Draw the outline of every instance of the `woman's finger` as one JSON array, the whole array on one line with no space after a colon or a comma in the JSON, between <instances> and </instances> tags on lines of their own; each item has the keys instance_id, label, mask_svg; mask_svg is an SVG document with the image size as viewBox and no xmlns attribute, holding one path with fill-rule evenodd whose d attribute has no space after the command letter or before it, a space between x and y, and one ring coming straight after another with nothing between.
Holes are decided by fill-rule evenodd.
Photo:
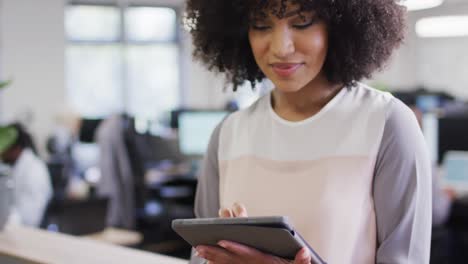
<instances>
[{"instance_id":1,"label":"woman's finger","mask_svg":"<svg viewBox=\"0 0 468 264\"><path fill-rule=\"evenodd\" d=\"M208 246L198 246L196 249L197 253L198 251L198 256L210 262L217 263L225 263L232 259L233 257L230 252L224 249L216 247Z\"/></svg>"},{"instance_id":2,"label":"woman's finger","mask_svg":"<svg viewBox=\"0 0 468 264\"><path fill-rule=\"evenodd\" d=\"M305 249L307 248L302 248L296 255L295 257L294 264L310 264L311 262L311 256L309 250Z\"/></svg>"},{"instance_id":3,"label":"woman's finger","mask_svg":"<svg viewBox=\"0 0 468 264\"><path fill-rule=\"evenodd\" d=\"M229 241L221 240L223 241L218 242L218 245L223 248L230 252L236 254L234 255L245 256L264 255L264 254L257 250L253 248L244 245Z\"/></svg>"},{"instance_id":4,"label":"woman's finger","mask_svg":"<svg viewBox=\"0 0 468 264\"><path fill-rule=\"evenodd\" d=\"M244 205L241 204L236 202L233 206L233 210L234 217L247 217L248 215L247 210Z\"/></svg>"},{"instance_id":5,"label":"woman's finger","mask_svg":"<svg viewBox=\"0 0 468 264\"><path fill-rule=\"evenodd\" d=\"M219 215L219 217L224 218L229 218L234 217L234 216L231 210L226 208L221 208L218 213Z\"/></svg>"}]
</instances>

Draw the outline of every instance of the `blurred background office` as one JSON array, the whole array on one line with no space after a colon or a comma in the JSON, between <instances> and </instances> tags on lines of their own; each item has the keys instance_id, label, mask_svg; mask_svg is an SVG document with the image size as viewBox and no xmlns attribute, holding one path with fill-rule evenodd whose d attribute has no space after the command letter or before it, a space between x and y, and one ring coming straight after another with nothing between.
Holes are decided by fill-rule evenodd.
<instances>
[{"instance_id":1,"label":"blurred background office","mask_svg":"<svg viewBox=\"0 0 468 264\"><path fill-rule=\"evenodd\" d=\"M53 196L44 212L40 228L77 235L86 235L145 250L188 258L189 247L170 230L170 220L192 216L196 175L212 129L230 112L245 108L272 88L267 80L252 89L248 83L233 94L222 77L209 72L191 57L192 48L190 35L182 25L184 0L82 0L78 1L56 0L0 0L0 81L10 81L0 92L0 125L19 121L35 140L39 156L47 164L53 189ZM464 259L463 250L468 252L468 220L464 197L468 191L468 48L468 0L403 0L409 9L406 41L384 70L366 82L377 88L391 92L412 108L419 118L434 164L434 209L435 214L432 263L456 263L456 259ZM110 228L131 231L113 240L103 234Z\"/></svg>"}]
</instances>

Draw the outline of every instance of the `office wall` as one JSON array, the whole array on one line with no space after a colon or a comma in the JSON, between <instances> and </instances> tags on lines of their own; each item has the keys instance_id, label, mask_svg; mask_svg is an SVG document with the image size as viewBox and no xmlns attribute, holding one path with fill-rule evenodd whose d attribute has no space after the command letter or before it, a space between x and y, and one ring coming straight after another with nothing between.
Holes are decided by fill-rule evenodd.
<instances>
[{"instance_id":1,"label":"office wall","mask_svg":"<svg viewBox=\"0 0 468 264\"><path fill-rule=\"evenodd\" d=\"M442 40L429 40L420 45L420 67L418 70L420 81L423 85L435 90L444 90L465 100L468 100L468 38L464 38L456 41Z\"/></svg>"},{"instance_id":2,"label":"office wall","mask_svg":"<svg viewBox=\"0 0 468 264\"><path fill-rule=\"evenodd\" d=\"M216 108L223 107L224 102L232 95L223 92L224 80L223 76L209 71L207 69L201 62L192 57L193 49L192 40L190 34L184 30L183 35L183 43L186 48L186 62L187 66L184 78L185 78L189 81L186 81L185 93L183 101L185 106L197 108Z\"/></svg>"},{"instance_id":3,"label":"office wall","mask_svg":"<svg viewBox=\"0 0 468 264\"><path fill-rule=\"evenodd\" d=\"M405 39L402 45L395 51L393 55L384 67L381 72L376 73L370 82L371 83L377 83L385 85L388 88L392 90L397 89L402 90L406 90L410 89L418 84L418 80L416 72L418 61L418 57L416 52L418 40L414 31L413 25L415 21L410 15L407 19L408 26Z\"/></svg>"},{"instance_id":4,"label":"office wall","mask_svg":"<svg viewBox=\"0 0 468 264\"><path fill-rule=\"evenodd\" d=\"M468 37L444 38L418 38L415 31L415 24L421 18L429 16L454 15L468 15L468 1L461 0L457 1L447 1L446 5L440 8L421 11L410 13L408 29L409 33L404 45L395 55L386 71L381 74L376 75L374 79L387 84L391 87L402 90L406 90L416 86L423 86L430 90L445 91L463 100L468 100L468 48Z\"/></svg>"},{"instance_id":5,"label":"office wall","mask_svg":"<svg viewBox=\"0 0 468 264\"><path fill-rule=\"evenodd\" d=\"M430 89L444 90L457 96L464 100L468 100L468 37L459 37L455 38L429 39L419 39L417 44L418 62L419 67L417 68L418 80L422 85L426 86ZM468 1L464 0L449 0L454 3L441 8L436 12L432 9L414 14L414 19L418 19L425 16L458 15L468 15Z\"/></svg>"},{"instance_id":6,"label":"office wall","mask_svg":"<svg viewBox=\"0 0 468 264\"><path fill-rule=\"evenodd\" d=\"M0 12L1 55L0 62L2 72L1 76L14 79L13 84L2 94L0 107L2 120L7 121L20 118L28 122L32 131L34 131L36 139L42 143L53 124L54 117L58 109L63 108L64 94L64 57L63 0L36 1L32 0L2 0ZM39 144L41 149L43 150L43 144Z\"/></svg>"}]
</instances>

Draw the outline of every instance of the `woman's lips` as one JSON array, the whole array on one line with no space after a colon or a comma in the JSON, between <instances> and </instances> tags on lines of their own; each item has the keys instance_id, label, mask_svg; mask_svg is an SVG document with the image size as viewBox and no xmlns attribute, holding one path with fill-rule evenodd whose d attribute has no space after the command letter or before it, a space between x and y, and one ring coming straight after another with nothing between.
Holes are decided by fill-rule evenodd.
<instances>
[{"instance_id":1,"label":"woman's lips","mask_svg":"<svg viewBox=\"0 0 468 264\"><path fill-rule=\"evenodd\" d=\"M288 77L295 73L303 64L301 63L272 63L271 66L274 72L278 75L282 77Z\"/></svg>"}]
</instances>

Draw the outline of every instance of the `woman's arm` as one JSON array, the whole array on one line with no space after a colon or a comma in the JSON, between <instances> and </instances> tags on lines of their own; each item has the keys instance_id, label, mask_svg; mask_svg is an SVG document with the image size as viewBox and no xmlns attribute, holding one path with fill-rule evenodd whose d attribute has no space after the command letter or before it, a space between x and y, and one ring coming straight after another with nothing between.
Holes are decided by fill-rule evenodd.
<instances>
[{"instance_id":1,"label":"woman's arm","mask_svg":"<svg viewBox=\"0 0 468 264\"><path fill-rule=\"evenodd\" d=\"M414 115L411 110L395 98L390 110L389 109L383 135L382 141L377 158L374 179L374 197L377 225L377 238L378 245L376 257L376 263L429 263L431 232L432 193L430 160L423 136Z\"/></svg>"},{"instance_id":2,"label":"woman's arm","mask_svg":"<svg viewBox=\"0 0 468 264\"><path fill-rule=\"evenodd\" d=\"M197 190L195 200L195 214L197 218L218 217L218 212L220 208L219 199L219 179L218 150L219 136L222 123L217 126L212 134L206 155L205 155L200 173L198 176ZM200 264L205 263L205 260L198 257L194 256L194 252L192 249L192 256L189 264Z\"/></svg>"}]
</instances>

